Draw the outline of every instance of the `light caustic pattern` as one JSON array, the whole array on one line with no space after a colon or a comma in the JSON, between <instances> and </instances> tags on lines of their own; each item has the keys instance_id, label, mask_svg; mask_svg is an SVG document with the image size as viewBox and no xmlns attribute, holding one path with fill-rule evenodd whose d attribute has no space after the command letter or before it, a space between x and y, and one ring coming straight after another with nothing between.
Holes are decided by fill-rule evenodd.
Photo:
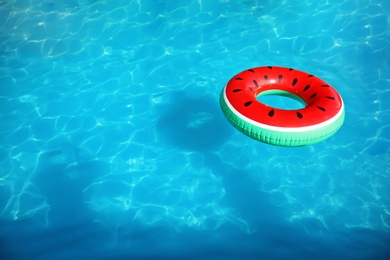
<instances>
[{"instance_id":1,"label":"light caustic pattern","mask_svg":"<svg viewBox=\"0 0 390 260\"><path fill-rule=\"evenodd\" d=\"M389 7L386 1L232 1L19 1L0 1L1 56L0 63L1 176L0 193L1 217L7 219L34 218L49 226L64 210L88 217L110 227L135 221L147 225L166 225L175 228L217 229L224 225L231 225L249 233L254 232L262 223L257 223L250 208L265 210L257 204L263 195L276 207L267 206L268 214L276 214L288 223L293 223L314 234L354 227L390 230L389 107L384 101L389 99L390 77L388 68L389 30ZM319 145L291 150L257 144L234 132L224 120L217 104L220 91L231 76L242 70L261 65L280 65L307 71L324 79L340 92L346 105L346 123L337 135ZM242 191L234 186L233 173L241 173Z\"/></svg>"}]
</instances>

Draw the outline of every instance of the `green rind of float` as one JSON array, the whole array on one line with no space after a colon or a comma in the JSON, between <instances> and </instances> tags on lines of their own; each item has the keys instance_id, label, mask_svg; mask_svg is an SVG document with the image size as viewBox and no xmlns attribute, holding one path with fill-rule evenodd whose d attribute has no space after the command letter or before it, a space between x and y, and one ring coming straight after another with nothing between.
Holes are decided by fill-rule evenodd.
<instances>
[{"instance_id":1,"label":"green rind of float","mask_svg":"<svg viewBox=\"0 0 390 260\"><path fill-rule=\"evenodd\" d=\"M238 130L252 138L262 142L277 146L294 147L310 145L320 142L330 137L342 126L345 116L345 111L343 111L339 118L330 124L320 128L310 130L306 130L301 132L297 131L292 132L272 130L259 127L247 122L238 116L230 109L226 103L222 92L220 99L220 105L225 116L232 125Z\"/></svg>"}]
</instances>

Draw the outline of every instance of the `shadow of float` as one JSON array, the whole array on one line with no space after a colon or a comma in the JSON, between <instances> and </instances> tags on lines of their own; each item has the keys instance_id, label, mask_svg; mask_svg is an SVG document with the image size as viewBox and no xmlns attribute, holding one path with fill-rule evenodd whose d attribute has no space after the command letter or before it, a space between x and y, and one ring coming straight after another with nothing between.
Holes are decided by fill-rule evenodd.
<instances>
[{"instance_id":1,"label":"shadow of float","mask_svg":"<svg viewBox=\"0 0 390 260\"><path fill-rule=\"evenodd\" d=\"M162 140L168 144L185 150L206 151L217 147L226 142L232 133L232 129L220 111L219 105L217 100L205 96L197 98L192 98L181 92L172 93L171 99L174 100L171 105L159 110L161 115L157 122L157 131Z\"/></svg>"}]
</instances>

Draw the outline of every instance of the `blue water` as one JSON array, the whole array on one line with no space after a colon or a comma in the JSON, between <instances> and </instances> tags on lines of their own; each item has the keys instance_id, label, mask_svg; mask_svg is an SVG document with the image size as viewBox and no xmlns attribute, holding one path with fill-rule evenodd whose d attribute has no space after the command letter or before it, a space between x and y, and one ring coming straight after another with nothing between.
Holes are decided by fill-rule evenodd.
<instances>
[{"instance_id":1,"label":"blue water","mask_svg":"<svg viewBox=\"0 0 390 260\"><path fill-rule=\"evenodd\" d=\"M239 1L219 0L154 1L96 0L0 0L0 259L389 259L390 248L390 2L386 0L256 0ZM282 148L257 142L236 131L223 116L218 103L219 94L228 80L242 70L265 65L292 67L318 76L336 88L342 96L346 107L346 122L334 136L316 145L298 148Z\"/></svg>"}]
</instances>

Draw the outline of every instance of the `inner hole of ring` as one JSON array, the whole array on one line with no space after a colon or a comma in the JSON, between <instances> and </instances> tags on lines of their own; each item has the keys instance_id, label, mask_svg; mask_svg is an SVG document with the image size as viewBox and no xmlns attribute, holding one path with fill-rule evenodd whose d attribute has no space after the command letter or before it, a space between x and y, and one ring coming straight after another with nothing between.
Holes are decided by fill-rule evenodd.
<instances>
[{"instance_id":1,"label":"inner hole of ring","mask_svg":"<svg viewBox=\"0 0 390 260\"><path fill-rule=\"evenodd\" d=\"M260 93L255 97L258 101L271 107L287 110L294 110L301 109L306 107L306 104L303 99L296 95L292 93L286 91L280 90L268 90Z\"/></svg>"}]
</instances>

